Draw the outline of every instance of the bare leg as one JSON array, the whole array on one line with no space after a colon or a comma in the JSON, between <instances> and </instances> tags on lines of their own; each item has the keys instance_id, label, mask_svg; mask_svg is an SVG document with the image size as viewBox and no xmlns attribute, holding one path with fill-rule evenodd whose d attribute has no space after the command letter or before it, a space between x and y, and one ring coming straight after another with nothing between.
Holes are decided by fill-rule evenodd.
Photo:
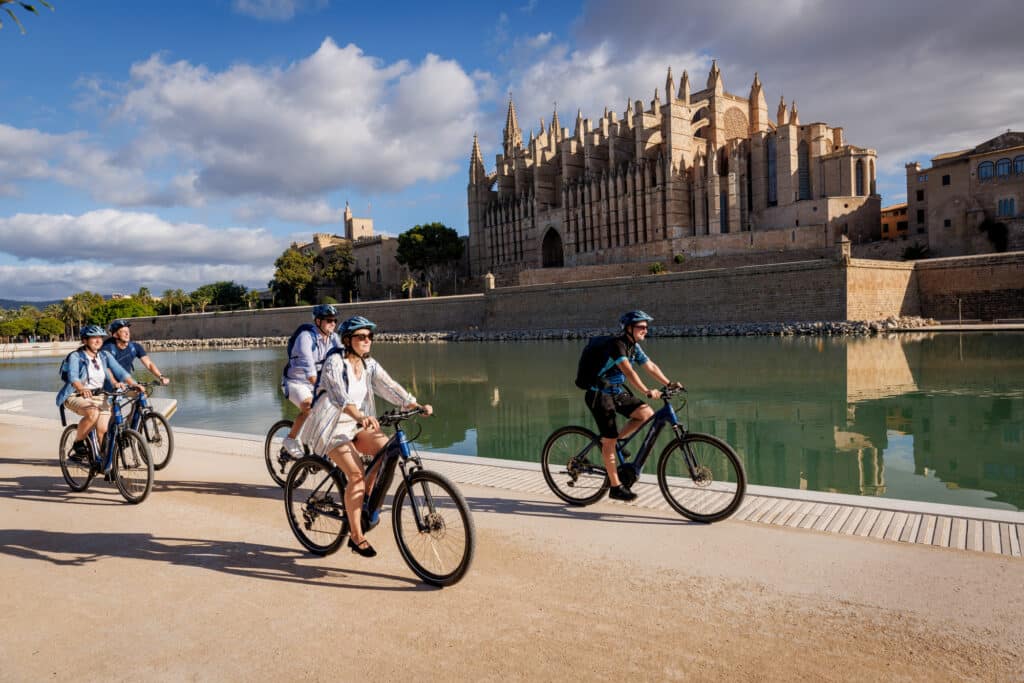
<instances>
[{"instance_id":1,"label":"bare leg","mask_svg":"<svg viewBox=\"0 0 1024 683\"><path fill-rule=\"evenodd\" d=\"M81 416L77 426L76 435L76 440L80 441L86 439L89 432L97 423L100 413L98 408L93 407L86 410L85 414Z\"/></svg>"},{"instance_id":2,"label":"bare leg","mask_svg":"<svg viewBox=\"0 0 1024 683\"><path fill-rule=\"evenodd\" d=\"M629 417L628 421L618 435L618 439L625 439L636 431L653 415L653 410L646 404L637 408Z\"/></svg>"},{"instance_id":3,"label":"bare leg","mask_svg":"<svg viewBox=\"0 0 1024 683\"><path fill-rule=\"evenodd\" d=\"M361 453L365 455L375 456L387 443L388 439L382 432L378 431L370 432L362 429L355 437L354 444L357 450ZM366 492L372 492L377 477L379 473L381 463L378 462L377 465L366 474Z\"/></svg>"},{"instance_id":4,"label":"bare leg","mask_svg":"<svg viewBox=\"0 0 1024 683\"><path fill-rule=\"evenodd\" d=\"M366 490L361 459L353 444L349 443L336 448L329 453L329 457L342 469L348 481L344 494L344 501L346 513L349 521L351 541L358 546L365 540L361 526L362 505Z\"/></svg>"},{"instance_id":5,"label":"bare leg","mask_svg":"<svg viewBox=\"0 0 1024 683\"><path fill-rule=\"evenodd\" d=\"M312 399L307 399L300 407L300 411L298 415L294 420L293 425L288 435L289 438L296 438L302 426L308 417L312 403Z\"/></svg>"}]
</instances>

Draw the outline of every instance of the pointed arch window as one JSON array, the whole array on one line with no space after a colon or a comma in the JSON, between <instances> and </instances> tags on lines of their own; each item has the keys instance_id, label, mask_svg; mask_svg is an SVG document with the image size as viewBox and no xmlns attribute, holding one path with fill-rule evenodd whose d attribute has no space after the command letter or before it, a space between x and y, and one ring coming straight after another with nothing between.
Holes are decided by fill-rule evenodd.
<instances>
[{"instance_id":1,"label":"pointed arch window","mask_svg":"<svg viewBox=\"0 0 1024 683\"><path fill-rule=\"evenodd\" d=\"M777 170L776 147L776 141L774 135L767 138L765 147L766 165L767 195L767 202L768 206L777 206L778 202L777 193Z\"/></svg>"},{"instance_id":2,"label":"pointed arch window","mask_svg":"<svg viewBox=\"0 0 1024 683\"><path fill-rule=\"evenodd\" d=\"M865 187L864 178L864 164L862 159L857 159L855 166L855 196L863 196Z\"/></svg>"},{"instance_id":3,"label":"pointed arch window","mask_svg":"<svg viewBox=\"0 0 1024 683\"><path fill-rule=\"evenodd\" d=\"M809 151L809 147L806 140L802 140L798 146L798 171L799 189L798 200L804 200L811 199Z\"/></svg>"}]
</instances>

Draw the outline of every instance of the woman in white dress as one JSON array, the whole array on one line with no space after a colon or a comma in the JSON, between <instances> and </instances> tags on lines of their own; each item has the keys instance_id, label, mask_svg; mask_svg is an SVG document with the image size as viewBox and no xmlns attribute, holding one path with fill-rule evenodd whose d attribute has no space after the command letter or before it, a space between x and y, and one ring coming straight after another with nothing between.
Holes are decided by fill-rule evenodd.
<instances>
[{"instance_id":1,"label":"woman in white dress","mask_svg":"<svg viewBox=\"0 0 1024 683\"><path fill-rule=\"evenodd\" d=\"M373 457L386 445L388 438L383 432L375 416L374 394L404 409L421 408L427 416L433 412L430 405L421 405L369 355L376 324L361 316L354 316L344 321L339 328L343 349L326 356L319 379L317 395L312 409L299 437L316 453L327 454L343 471L347 479L344 501L350 529L349 549L364 557L373 557L377 553L364 537L361 524L362 504L366 491L371 490L377 471L364 478L363 456Z\"/></svg>"}]
</instances>

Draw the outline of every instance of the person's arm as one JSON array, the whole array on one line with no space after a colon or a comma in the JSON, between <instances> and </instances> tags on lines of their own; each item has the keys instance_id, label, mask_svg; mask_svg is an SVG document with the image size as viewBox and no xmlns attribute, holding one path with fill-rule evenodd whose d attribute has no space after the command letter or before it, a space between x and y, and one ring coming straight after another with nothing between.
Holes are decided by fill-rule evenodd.
<instances>
[{"instance_id":1,"label":"person's arm","mask_svg":"<svg viewBox=\"0 0 1024 683\"><path fill-rule=\"evenodd\" d=\"M645 371L663 385L667 386L672 383L664 374L659 367L653 361L649 360L645 363L642 366Z\"/></svg>"},{"instance_id":2,"label":"person's arm","mask_svg":"<svg viewBox=\"0 0 1024 683\"><path fill-rule=\"evenodd\" d=\"M660 398L660 391L648 389L644 384L632 365L627 358L622 358L616 364L618 368L622 371L628 382L644 395L649 398Z\"/></svg>"},{"instance_id":3,"label":"person's arm","mask_svg":"<svg viewBox=\"0 0 1024 683\"><path fill-rule=\"evenodd\" d=\"M107 373L110 377L111 383L117 386L121 381L129 385L136 388L141 388L131 375L123 368L109 352L101 351L101 355L105 364Z\"/></svg>"},{"instance_id":4,"label":"person's arm","mask_svg":"<svg viewBox=\"0 0 1024 683\"><path fill-rule=\"evenodd\" d=\"M295 356L295 360L292 367L300 371L307 381L311 383L315 383L317 375L315 364L315 352L313 335L303 331L296 340L294 350Z\"/></svg>"},{"instance_id":5,"label":"person's arm","mask_svg":"<svg viewBox=\"0 0 1024 683\"><path fill-rule=\"evenodd\" d=\"M158 381L165 385L169 383L169 379L163 376L155 364L150 359L148 355L144 355L139 357L140 362L151 372Z\"/></svg>"},{"instance_id":6,"label":"person's arm","mask_svg":"<svg viewBox=\"0 0 1024 683\"><path fill-rule=\"evenodd\" d=\"M83 380L82 374L81 353L76 352L70 355L68 365L68 375L70 383L78 394L85 398L92 398L92 392L86 386Z\"/></svg>"}]
</instances>

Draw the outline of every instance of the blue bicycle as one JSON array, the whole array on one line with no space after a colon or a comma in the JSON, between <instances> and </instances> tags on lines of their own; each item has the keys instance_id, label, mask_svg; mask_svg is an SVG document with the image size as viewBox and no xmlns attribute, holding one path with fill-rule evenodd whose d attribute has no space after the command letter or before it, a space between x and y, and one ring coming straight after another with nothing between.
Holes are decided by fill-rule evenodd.
<instances>
[{"instance_id":1,"label":"blue bicycle","mask_svg":"<svg viewBox=\"0 0 1024 683\"><path fill-rule=\"evenodd\" d=\"M663 450L657 465L657 480L663 496L676 512L694 521L709 523L727 518L740 507L746 488L746 476L741 460L729 444L711 435L687 431L676 414L670 399L686 390L666 386L661 391L664 404L643 426L616 446L617 472L623 485L630 487L637 481L660 433L669 426L675 437ZM600 437L589 429L577 426L565 426L553 432L545 443L542 454L542 471L547 484L558 497L569 504L582 506L596 503L608 491L609 479L602 459ZM630 459L624 447L647 428L635 458Z\"/></svg>"},{"instance_id":2,"label":"blue bicycle","mask_svg":"<svg viewBox=\"0 0 1024 683\"><path fill-rule=\"evenodd\" d=\"M161 414L153 409L147 398L157 387L163 385L159 382L143 382L138 384L143 387L144 391L135 392L131 404L128 420L129 428L141 434L145 440L152 456L154 469L158 471L163 469L168 465L173 453L174 445L173 434L166 418Z\"/></svg>"},{"instance_id":3,"label":"blue bicycle","mask_svg":"<svg viewBox=\"0 0 1024 683\"><path fill-rule=\"evenodd\" d=\"M77 428L76 424L68 425L61 436L59 448L59 463L64 478L72 490L77 492L86 490L95 476L102 473L107 481L113 481L126 502L137 504L145 500L151 491L154 475L154 467L149 449L142 435L128 427L122 410L135 399L125 396L125 389L109 392L94 389L93 396L105 396L110 401L112 410L108 431L101 447L94 429L89 432L87 441L90 445L90 454L86 456L76 454L73 446Z\"/></svg>"},{"instance_id":4,"label":"blue bicycle","mask_svg":"<svg viewBox=\"0 0 1024 683\"><path fill-rule=\"evenodd\" d=\"M420 409L387 412L378 419L381 426L393 426L395 432L384 447L366 467L367 473L379 467L373 488L365 495L361 517L364 533L379 524L379 514L398 468L401 477L392 500L392 526L397 545L403 558L412 571L425 582L439 586L449 586L459 581L469 569L475 550L475 527L466 501L452 482L439 473L424 469L421 460L411 447L415 437L409 438L400 425L404 421L421 413ZM284 499L286 515L292 531L303 546L314 554L323 556L337 551L350 529L344 506L345 475L333 461L320 455L308 455L297 460L288 471Z\"/></svg>"}]
</instances>

